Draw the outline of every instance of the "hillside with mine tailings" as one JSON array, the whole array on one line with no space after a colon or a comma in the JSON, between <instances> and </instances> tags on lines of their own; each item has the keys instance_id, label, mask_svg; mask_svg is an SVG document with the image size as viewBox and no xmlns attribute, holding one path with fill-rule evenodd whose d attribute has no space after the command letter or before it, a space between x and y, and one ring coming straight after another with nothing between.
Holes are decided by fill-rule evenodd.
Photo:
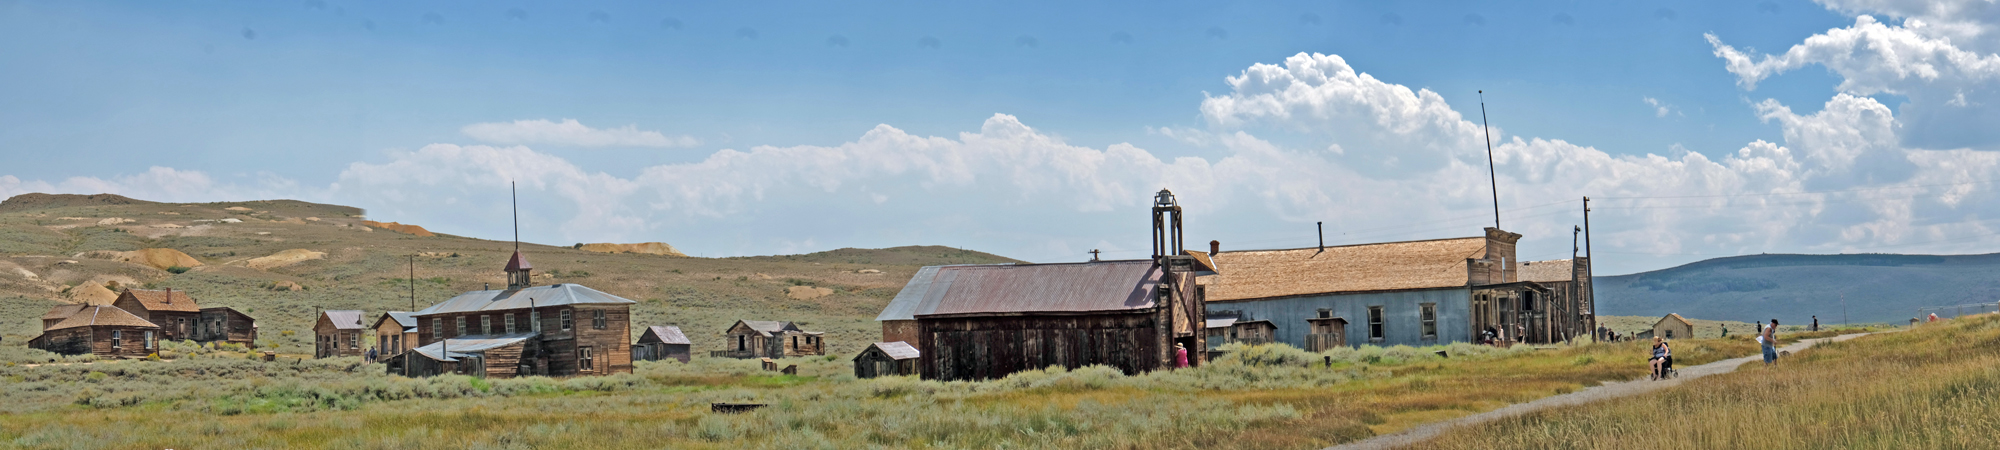
<instances>
[{"instance_id":1,"label":"hillside with mine tailings","mask_svg":"<svg viewBox=\"0 0 2000 450\"><path fill-rule=\"evenodd\" d=\"M1765 254L1711 259L1672 268L1628 275L1599 277L1596 289L1599 315L1663 316L1668 313L1715 320L1767 321L1776 317L1784 325L1806 324L1816 314L1824 325L1842 322L1844 295L1846 320L1855 323L1887 322L1901 324L1918 315L1918 308L2000 301L2000 254L1966 255L1923 255L1867 254L1821 255Z\"/></svg>"},{"instance_id":2,"label":"hillside with mine tailings","mask_svg":"<svg viewBox=\"0 0 2000 450\"><path fill-rule=\"evenodd\" d=\"M362 209L285 200L213 203L159 203L114 196L24 194L0 203L0 338L0 346L20 346L39 333L40 315L56 304L87 301L105 288L170 288L188 292L205 306L231 306L259 320L260 336L289 353L308 353L312 339L309 327L319 309L361 309L371 322L385 310L410 310L410 256L415 255L417 309L466 291L506 285L502 267L515 244L440 234L424 237L368 227ZM577 283L640 302L632 308L634 332L650 325L680 325L699 351L720 345L722 330L738 319L794 321L811 330L827 332L830 352L849 354L879 339L880 327L872 320L917 269L923 265L1020 262L991 254L936 246L836 250L811 254L721 258L694 258L625 253L593 253L572 248L524 243L520 248L536 269L538 284ZM137 258L116 258L141 252L186 254L192 265L157 267Z\"/></svg>"}]
</instances>

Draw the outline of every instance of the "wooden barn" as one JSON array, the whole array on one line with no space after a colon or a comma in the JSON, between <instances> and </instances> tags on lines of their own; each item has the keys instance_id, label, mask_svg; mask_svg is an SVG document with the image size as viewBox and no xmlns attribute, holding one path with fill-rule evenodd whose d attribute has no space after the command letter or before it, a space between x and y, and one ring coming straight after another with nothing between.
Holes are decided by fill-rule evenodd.
<instances>
[{"instance_id":1,"label":"wooden barn","mask_svg":"<svg viewBox=\"0 0 2000 450\"><path fill-rule=\"evenodd\" d=\"M725 344L728 349L711 351L711 357L744 358L774 358L824 355L824 333L803 330L790 321L762 321L740 320L725 331Z\"/></svg>"},{"instance_id":2,"label":"wooden barn","mask_svg":"<svg viewBox=\"0 0 2000 450\"><path fill-rule=\"evenodd\" d=\"M418 340L417 322L413 312L397 311L383 313L370 328L374 330L377 340L376 346L379 355L385 358L409 350Z\"/></svg>"},{"instance_id":3,"label":"wooden barn","mask_svg":"<svg viewBox=\"0 0 2000 450\"><path fill-rule=\"evenodd\" d=\"M160 339L179 341L194 339L194 328L201 316L201 310L196 300L188 296L185 291L163 290L140 290L126 289L113 301L112 305L148 321L160 327Z\"/></svg>"},{"instance_id":4,"label":"wooden barn","mask_svg":"<svg viewBox=\"0 0 2000 450\"><path fill-rule=\"evenodd\" d=\"M1196 277L1213 269L1182 252L1181 210L1171 193L1162 189L1154 199L1152 260L1108 261L1068 264L972 265L927 267L933 276L914 279L888 308L898 310L880 317L899 320L905 312L917 322L918 369L923 378L938 380L974 380L999 378L1015 372L1056 366L1074 368L1090 365L1109 365L1129 374L1174 367L1176 343L1187 349L1189 364L1200 364L1207 349L1202 292L1196 286Z\"/></svg>"},{"instance_id":5,"label":"wooden barn","mask_svg":"<svg viewBox=\"0 0 2000 450\"><path fill-rule=\"evenodd\" d=\"M918 374L917 364L921 353L914 347L904 342L877 342L866 348L853 359L856 378L873 378L881 376L902 376Z\"/></svg>"},{"instance_id":6,"label":"wooden barn","mask_svg":"<svg viewBox=\"0 0 2000 450\"><path fill-rule=\"evenodd\" d=\"M691 343L679 327L675 326L651 326L644 331L633 346L634 360L654 361L672 359L685 363L690 361L691 355Z\"/></svg>"},{"instance_id":7,"label":"wooden barn","mask_svg":"<svg viewBox=\"0 0 2000 450\"><path fill-rule=\"evenodd\" d=\"M316 337L315 350L315 358L322 358L350 356L362 356L366 353L362 346L362 336L366 329L362 324L363 312L358 310L328 310L322 312L317 319L313 329Z\"/></svg>"},{"instance_id":8,"label":"wooden barn","mask_svg":"<svg viewBox=\"0 0 2000 450\"><path fill-rule=\"evenodd\" d=\"M103 357L132 358L143 358L156 352L159 327L149 321L114 306L87 306L78 309L60 321L47 327L41 335L29 341L29 347L66 355L93 354Z\"/></svg>"},{"instance_id":9,"label":"wooden barn","mask_svg":"<svg viewBox=\"0 0 2000 450\"><path fill-rule=\"evenodd\" d=\"M258 334L258 328L253 318L241 312L228 307L211 307L200 309L199 318L194 328L193 340L199 342L225 342L254 348Z\"/></svg>"},{"instance_id":10,"label":"wooden barn","mask_svg":"<svg viewBox=\"0 0 2000 450\"><path fill-rule=\"evenodd\" d=\"M1675 313L1670 313L1657 322L1651 329L1651 336L1655 336L1670 340L1677 339L1689 339L1694 337L1693 323Z\"/></svg>"},{"instance_id":11,"label":"wooden barn","mask_svg":"<svg viewBox=\"0 0 2000 450\"><path fill-rule=\"evenodd\" d=\"M508 289L470 291L411 314L417 325L417 343L419 351L438 343L439 351L412 358L419 360L427 358L439 364L462 364L459 353L478 356L488 376L542 375L549 376L599 375L632 372L630 308L636 302L577 284L532 285L531 266L517 250L504 267L510 282ZM497 356L464 349L492 344L507 356ZM518 348L496 342L521 338ZM479 343L461 346L459 340ZM413 376L432 372L413 370ZM422 363L410 362L411 368L418 368ZM460 367L460 373L472 370Z\"/></svg>"}]
</instances>

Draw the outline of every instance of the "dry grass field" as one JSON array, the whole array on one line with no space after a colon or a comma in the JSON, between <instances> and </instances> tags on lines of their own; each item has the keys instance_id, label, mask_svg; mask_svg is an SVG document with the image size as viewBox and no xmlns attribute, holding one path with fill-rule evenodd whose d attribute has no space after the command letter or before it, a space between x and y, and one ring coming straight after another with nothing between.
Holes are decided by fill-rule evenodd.
<instances>
[{"instance_id":1,"label":"dry grass field","mask_svg":"<svg viewBox=\"0 0 2000 450\"><path fill-rule=\"evenodd\" d=\"M1691 381L1674 389L1613 402L1559 409L1457 430L1417 447L1440 449L1625 449L1644 448L1867 449L1960 449L1993 448L2000 433L2000 316L1987 314L1921 326L1908 331L1887 333L1821 345L1769 368L1755 363L1731 373Z\"/></svg>"}]
</instances>

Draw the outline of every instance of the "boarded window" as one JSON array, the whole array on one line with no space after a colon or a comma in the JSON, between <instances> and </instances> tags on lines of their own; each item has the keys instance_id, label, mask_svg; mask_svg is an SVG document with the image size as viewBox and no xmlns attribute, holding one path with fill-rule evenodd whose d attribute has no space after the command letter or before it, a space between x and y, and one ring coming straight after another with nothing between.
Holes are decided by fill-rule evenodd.
<instances>
[{"instance_id":1,"label":"boarded window","mask_svg":"<svg viewBox=\"0 0 2000 450\"><path fill-rule=\"evenodd\" d=\"M1436 303L1425 303L1421 305L1421 315L1423 338L1428 339L1434 339L1437 337L1436 314Z\"/></svg>"},{"instance_id":2,"label":"boarded window","mask_svg":"<svg viewBox=\"0 0 2000 450\"><path fill-rule=\"evenodd\" d=\"M596 329L602 330L607 328L607 320L605 311L599 310L595 310L593 313L593 328Z\"/></svg>"},{"instance_id":3,"label":"boarded window","mask_svg":"<svg viewBox=\"0 0 2000 450\"><path fill-rule=\"evenodd\" d=\"M593 347L578 347L578 354L579 368L583 371L594 371Z\"/></svg>"},{"instance_id":4,"label":"boarded window","mask_svg":"<svg viewBox=\"0 0 2000 450\"><path fill-rule=\"evenodd\" d=\"M1385 340L1385 327L1382 306L1370 306L1368 314L1369 337L1372 342L1379 342Z\"/></svg>"},{"instance_id":5,"label":"boarded window","mask_svg":"<svg viewBox=\"0 0 2000 450\"><path fill-rule=\"evenodd\" d=\"M560 312L560 330L565 331L571 330L573 326L572 310L565 309Z\"/></svg>"}]
</instances>

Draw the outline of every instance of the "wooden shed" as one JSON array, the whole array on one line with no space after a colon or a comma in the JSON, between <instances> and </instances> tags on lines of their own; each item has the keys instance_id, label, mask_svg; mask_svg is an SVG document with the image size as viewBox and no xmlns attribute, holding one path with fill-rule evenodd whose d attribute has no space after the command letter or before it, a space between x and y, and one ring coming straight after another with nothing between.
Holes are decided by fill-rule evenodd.
<instances>
[{"instance_id":1,"label":"wooden shed","mask_svg":"<svg viewBox=\"0 0 2000 450\"><path fill-rule=\"evenodd\" d=\"M320 314L314 326L316 338L315 349L315 358L351 356L363 356L365 352L361 346L361 339L365 329L362 323L363 312L358 310L327 310Z\"/></svg>"},{"instance_id":2,"label":"wooden shed","mask_svg":"<svg viewBox=\"0 0 2000 450\"><path fill-rule=\"evenodd\" d=\"M60 354L73 355L89 353L104 357L133 358L143 358L157 351L158 327L150 322L114 306L87 306L44 330L42 334L28 342L30 347Z\"/></svg>"},{"instance_id":3,"label":"wooden shed","mask_svg":"<svg viewBox=\"0 0 2000 450\"><path fill-rule=\"evenodd\" d=\"M651 326L641 334L634 346L634 360L644 360L653 361L671 359L685 363L690 361L691 353L691 342L677 326Z\"/></svg>"},{"instance_id":4,"label":"wooden shed","mask_svg":"<svg viewBox=\"0 0 2000 450\"><path fill-rule=\"evenodd\" d=\"M547 350L535 331L493 336L473 336L465 338L450 338L413 349L385 359L387 373L417 377L452 373L484 378L509 378L535 374L534 359L542 357Z\"/></svg>"},{"instance_id":5,"label":"wooden shed","mask_svg":"<svg viewBox=\"0 0 2000 450\"><path fill-rule=\"evenodd\" d=\"M1688 339L1694 337L1693 324L1676 313L1670 313L1665 316L1652 327L1652 335L1666 339Z\"/></svg>"},{"instance_id":6,"label":"wooden shed","mask_svg":"<svg viewBox=\"0 0 2000 450\"><path fill-rule=\"evenodd\" d=\"M195 325L192 339L198 342L225 342L254 348L258 330L255 320L246 314L229 307L210 307L200 309L199 318Z\"/></svg>"},{"instance_id":7,"label":"wooden shed","mask_svg":"<svg viewBox=\"0 0 2000 450\"><path fill-rule=\"evenodd\" d=\"M200 318L201 310L196 300L188 296L185 291L176 291L172 289L158 290L140 290L126 289L113 301L112 305L148 321L159 327L160 338L167 340L194 340L194 326Z\"/></svg>"},{"instance_id":8,"label":"wooden shed","mask_svg":"<svg viewBox=\"0 0 2000 450\"><path fill-rule=\"evenodd\" d=\"M904 342L879 342L870 345L853 359L856 378L874 378L880 376L897 376L914 375L918 373L917 364L921 354L916 348Z\"/></svg>"},{"instance_id":9,"label":"wooden shed","mask_svg":"<svg viewBox=\"0 0 2000 450\"><path fill-rule=\"evenodd\" d=\"M385 358L408 350L416 344L418 338L417 321L414 317L415 312L391 311L381 315L371 328L377 337L376 347L379 355Z\"/></svg>"},{"instance_id":10,"label":"wooden shed","mask_svg":"<svg viewBox=\"0 0 2000 450\"><path fill-rule=\"evenodd\" d=\"M725 343L726 349L711 351L711 357L746 358L774 358L824 355L824 333L807 331L788 321L762 321L740 320L725 331Z\"/></svg>"}]
</instances>

